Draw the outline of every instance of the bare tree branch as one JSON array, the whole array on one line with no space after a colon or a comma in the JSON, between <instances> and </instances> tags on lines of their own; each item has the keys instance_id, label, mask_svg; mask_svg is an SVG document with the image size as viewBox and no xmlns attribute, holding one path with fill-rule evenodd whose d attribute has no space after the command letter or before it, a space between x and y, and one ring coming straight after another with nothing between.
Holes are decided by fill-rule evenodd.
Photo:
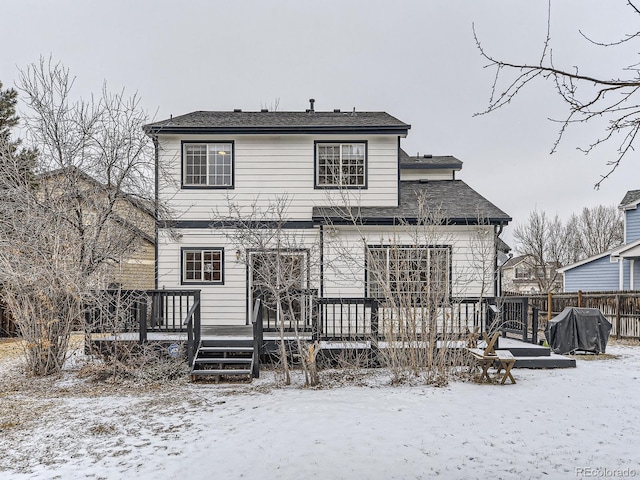
<instances>
[{"instance_id":1,"label":"bare tree branch","mask_svg":"<svg viewBox=\"0 0 640 480\"><path fill-rule=\"evenodd\" d=\"M495 68L495 75L491 86L488 107L475 115L485 115L506 106L531 83L539 79L551 81L558 95L566 105L568 111L565 119L551 120L560 124L558 135L550 152L555 152L569 126L604 119L608 124L603 135L578 150L588 154L597 147L611 140L618 142L616 158L607 162L608 170L595 185L596 189L616 170L624 158L632 151L640 123L640 101L637 96L640 85L640 73L635 62L623 70L632 73L632 77L622 78L613 76L609 78L581 73L578 65L571 68L559 68L554 65L551 44L551 2L549 1L547 21L547 32L538 64L503 60L487 52L481 43L473 25L474 40L481 56L489 62L484 68ZM604 47L614 47L627 43L640 37L640 31L626 35L616 42L604 43L594 41L581 32L584 38L594 45ZM640 10L629 0L626 4L638 15Z\"/></svg>"}]
</instances>

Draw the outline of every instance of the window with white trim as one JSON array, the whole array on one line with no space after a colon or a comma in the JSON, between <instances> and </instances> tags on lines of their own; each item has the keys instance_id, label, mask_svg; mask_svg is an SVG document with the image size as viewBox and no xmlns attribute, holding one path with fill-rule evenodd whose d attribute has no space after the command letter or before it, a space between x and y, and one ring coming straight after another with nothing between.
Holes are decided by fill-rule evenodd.
<instances>
[{"instance_id":1,"label":"window with white trim","mask_svg":"<svg viewBox=\"0 0 640 480\"><path fill-rule=\"evenodd\" d=\"M367 296L378 298L404 298L413 301L424 301L428 299L442 301L450 296L450 283L451 261L450 248L444 247L370 246L368 250L367 261Z\"/></svg>"},{"instance_id":2,"label":"window with white trim","mask_svg":"<svg viewBox=\"0 0 640 480\"><path fill-rule=\"evenodd\" d=\"M208 187L233 188L233 142L224 142L222 143L183 143L183 185L194 187Z\"/></svg>"},{"instance_id":3,"label":"window with white trim","mask_svg":"<svg viewBox=\"0 0 640 480\"><path fill-rule=\"evenodd\" d=\"M223 249L184 249L182 252L182 283L223 283Z\"/></svg>"},{"instance_id":4,"label":"window with white trim","mask_svg":"<svg viewBox=\"0 0 640 480\"><path fill-rule=\"evenodd\" d=\"M317 142L316 147L316 187L366 187L366 143L331 143Z\"/></svg>"}]
</instances>

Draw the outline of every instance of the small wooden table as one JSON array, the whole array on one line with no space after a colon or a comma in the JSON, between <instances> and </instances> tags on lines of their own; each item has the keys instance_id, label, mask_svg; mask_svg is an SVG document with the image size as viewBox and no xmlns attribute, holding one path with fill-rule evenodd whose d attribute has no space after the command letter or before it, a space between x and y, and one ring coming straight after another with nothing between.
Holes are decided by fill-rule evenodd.
<instances>
[{"instance_id":1,"label":"small wooden table","mask_svg":"<svg viewBox=\"0 0 640 480\"><path fill-rule=\"evenodd\" d=\"M504 373L501 380L503 386L508 378L513 384L517 383L511 373L512 368L515 363L515 358L510 351L502 350L495 351L495 344L499 336L499 332L495 333L490 337L483 331L483 338L487 345L485 349L475 348L467 348L477 361L482 370L480 381L484 381L491 382L488 369L493 365L497 365L497 375L504 369Z\"/></svg>"}]
</instances>

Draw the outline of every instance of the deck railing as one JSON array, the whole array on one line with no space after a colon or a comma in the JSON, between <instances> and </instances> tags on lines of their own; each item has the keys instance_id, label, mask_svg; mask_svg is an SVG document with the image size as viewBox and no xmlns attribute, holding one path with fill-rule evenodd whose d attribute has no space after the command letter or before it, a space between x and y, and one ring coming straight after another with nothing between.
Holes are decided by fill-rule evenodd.
<instances>
[{"instance_id":1,"label":"deck railing","mask_svg":"<svg viewBox=\"0 0 640 480\"><path fill-rule=\"evenodd\" d=\"M147 342L150 333L188 333L190 329L195 339L199 340L200 330L199 326L200 318L200 290L105 290L96 292L93 302L85 308L85 318L89 331L95 333L132 333L137 334L139 342Z\"/></svg>"},{"instance_id":2,"label":"deck railing","mask_svg":"<svg viewBox=\"0 0 640 480\"><path fill-rule=\"evenodd\" d=\"M505 336L509 333L518 335L522 341L535 344L538 344L538 336L539 320L538 307L534 305L530 305L527 297L510 297L503 297L498 303L498 310L496 316L497 327Z\"/></svg>"},{"instance_id":3,"label":"deck railing","mask_svg":"<svg viewBox=\"0 0 640 480\"><path fill-rule=\"evenodd\" d=\"M403 339L412 338L419 339L430 333L442 338L466 335L467 330L476 327L481 331L486 331L491 321L488 306L493 299L463 298L455 298L435 308L419 305L401 306L375 298L349 297L350 298L314 298L314 338L322 340L366 340Z\"/></svg>"}]
</instances>

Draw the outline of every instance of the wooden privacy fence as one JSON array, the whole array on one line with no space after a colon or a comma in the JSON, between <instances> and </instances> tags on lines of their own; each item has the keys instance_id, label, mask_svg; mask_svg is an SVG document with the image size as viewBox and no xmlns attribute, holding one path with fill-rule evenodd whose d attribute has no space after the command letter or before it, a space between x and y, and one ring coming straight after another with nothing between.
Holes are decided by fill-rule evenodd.
<instances>
[{"instance_id":1,"label":"wooden privacy fence","mask_svg":"<svg viewBox=\"0 0 640 480\"><path fill-rule=\"evenodd\" d=\"M548 320L554 317L563 311L565 307L598 308L611 323L612 327L611 335L620 338L640 339L640 291L596 292L585 292L579 291L570 293L555 293L521 296L505 296L503 300L513 302L517 299L526 299L529 306L537 308L539 312L539 318L540 330L545 330Z\"/></svg>"}]
</instances>

